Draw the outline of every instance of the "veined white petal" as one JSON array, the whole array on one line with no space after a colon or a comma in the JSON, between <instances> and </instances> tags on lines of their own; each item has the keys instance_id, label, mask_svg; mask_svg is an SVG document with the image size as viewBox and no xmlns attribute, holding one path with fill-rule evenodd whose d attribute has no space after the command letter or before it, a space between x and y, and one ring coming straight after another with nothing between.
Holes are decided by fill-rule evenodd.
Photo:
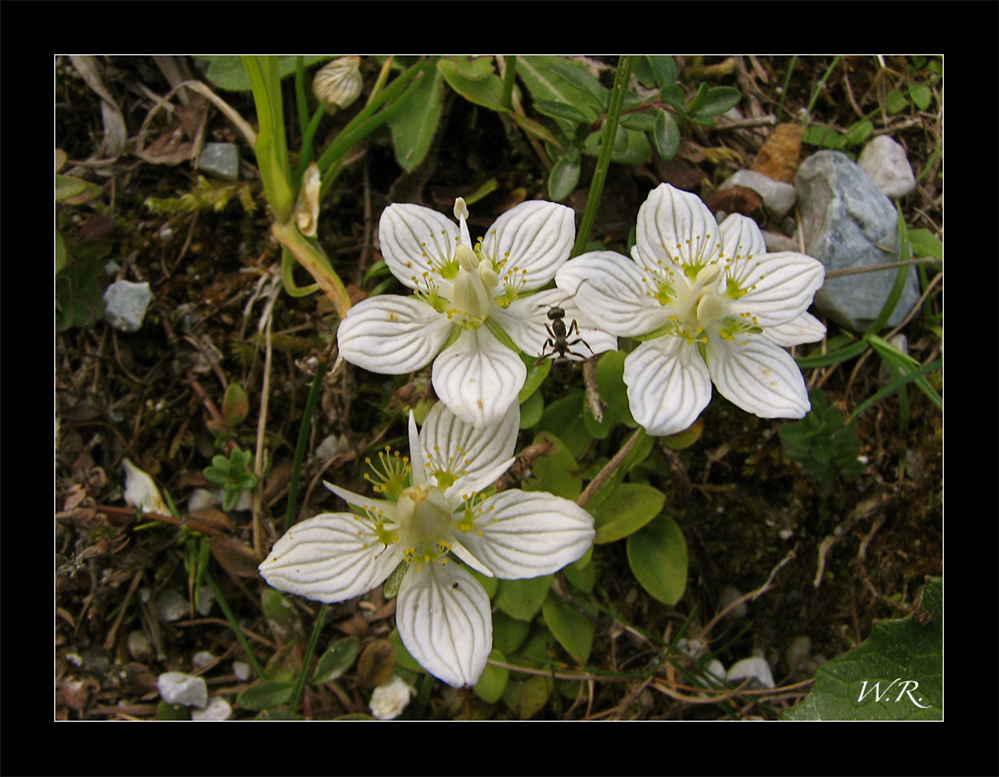
<instances>
[{"instance_id":1,"label":"veined white petal","mask_svg":"<svg viewBox=\"0 0 999 777\"><path fill-rule=\"evenodd\" d=\"M803 418L808 412L811 406L800 369L788 353L768 339L758 336L750 338L747 344L723 340L711 333L707 351L707 361L711 376L719 392L735 405L762 418Z\"/></svg>"},{"instance_id":2,"label":"veined white petal","mask_svg":"<svg viewBox=\"0 0 999 777\"><path fill-rule=\"evenodd\" d=\"M497 423L516 400L526 378L526 367L518 354L498 341L486 327L462 331L457 341L438 355L433 365L432 382L436 393L459 419L474 426L487 426Z\"/></svg>"},{"instance_id":3,"label":"veined white petal","mask_svg":"<svg viewBox=\"0 0 999 777\"><path fill-rule=\"evenodd\" d=\"M368 523L360 517L349 513L327 513L298 523L276 542L259 569L268 584L277 589L326 603L343 601L366 593L384 581L401 560L401 549L381 545Z\"/></svg>"},{"instance_id":4,"label":"veined white petal","mask_svg":"<svg viewBox=\"0 0 999 777\"><path fill-rule=\"evenodd\" d=\"M556 203L542 201L527 201L502 214L484 237L482 243L483 255L495 261L507 258L506 271L515 267L527 273L523 276L525 289L536 289L548 283L569 256L575 239L574 211L570 208Z\"/></svg>"},{"instance_id":5,"label":"veined white petal","mask_svg":"<svg viewBox=\"0 0 999 777\"><path fill-rule=\"evenodd\" d=\"M475 684L484 670L492 645L492 625L489 598L482 587L469 572L456 563L430 563L408 572L402 581L396 607L396 622L402 642L411 655L430 673L455 688Z\"/></svg>"},{"instance_id":6,"label":"veined white petal","mask_svg":"<svg viewBox=\"0 0 999 777\"><path fill-rule=\"evenodd\" d=\"M767 251L764 237L760 229L753 220L741 214L732 213L720 225L724 253L730 260L765 254Z\"/></svg>"},{"instance_id":7,"label":"veined white petal","mask_svg":"<svg viewBox=\"0 0 999 777\"><path fill-rule=\"evenodd\" d=\"M581 558L589 548L595 535L593 517L585 510L569 500L544 492L526 492L514 489L501 492L486 499L481 506L482 511L469 531L460 535L460 540L473 555L492 570L496 577L504 579L519 579L536 577L552 573Z\"/></svg>"},{"instance_id":8,"label":"veined white petal","mask_svg":"<svg viewBox=\"0 0 999 777\"><path fill-rule=\"evenodd\" d=\"M812 303L815 294L822 285L825 277L825 269L821 262L811 257L793 252L782 252L756 257L749 262L755 266L749 277L753 287L737 303L740 309L753 314L761 327L766 328L789 322L805 312Z\"/></svg>"},{"instance_id":9,"label":"veined white petal","mask_svg":"<svg viewBox=\"0 0 999 777\"><path fill-rule=\"evenodd\" d=\"M650 195L640 208L636 230L635 259L652 271L662 263L668 263L680 258L686 263L705 264L717 258L721 249L722 239L720 228L710 211L698 196L661 183Z\"/></svg>"},{"instance_id":10,"label":"veined white petal","mask_svg":"<svg viewBox=\"0 0 999 777\"><path fill-rule=\"evenodd\" d=\"M438 314L433 307L413 296L379 295L364 300L352 307L339 325L337 335L340 353L347 361L370 371L385 374L405 374L426 366L439 352L445 343L453 325L444 315Z\"/></svg>"},{"instance_id":11,"label":"veined white petal","mask_svg":"<svg viewBox=\"0 0 999 777\"><path fill-rule=\"evenodd\" d=\"M424 453L420 445L420 438L412 409L409 415L409 423L408 427L411 475L411 481L413 485L421 485L427 482L425 464Z\"/></svg>"},{"instance_id":12,"label":"veined white petal","mask_svg":"<svg viewBox=\"0 0 999 777\"><path fill-rule=\"evenodd\" d=\"M764 335L780 346L784 347L820 341L825 336L826 328L818 319L806 312L787 323L769 327L764 330Z\"/></svg>"},{"instance_id":13,"label":"veined white petal","mask_svg":"<svg viewBox=\"0 0 999 777\"><path fill-rule=\"evenodd\" d=\"M424 272L432 272L430 260L439 265L452 257L460 235L459 226L438 212L421 206L410 204L393 204L383 211L379 224L379 238L382 254L387 266L398 280L411 289L418 288L412 277L422 278Z\"/></svg>"},{"instance_id":14,"label":"veined white petal","mask_svg":"<svg viewBox=\"0 0 999 777\"><path fill-rule=\"evenodd\" d=\"M514 401L496 425L477 427L462 421L448 410L444 402L436 403L426 417L420 435L421 457L431 470L438 466L448 466L458 476L454 485L463 493L467 492L469 483L477 480L484 474L490 474L501 462L507 462L507 469L511 464L519 430L520 412L519 403ZM413 456L414 471L417 463ZM490 483L500 476L496 475Z\"/></svg>"},{"instance_id":15,"label":"veined white petal","mask_svg":"<svg viewBox=\"0 0 999 777\"><path fill-rule=\"evenodd\" d=\"M540 356L545 349L545 342L551 338L545 325L552 325L547 312L556 304L565 311L564 321L567 331L576 322L578 332L569 337L571 353L567 354L570 359L581 361L600 353L617 348L617 337L596 327L595 323L583 312L573 298L569 297L561 289L550 289L514 301L507 310L497 309L490 314L523 352L529 355Z\"/></svg>"},{"instance_id":16,"label":"veined white petal","mask_svg":"<svg viewBox=\"0 0 999 777\"><path fill-rule=\"evenodd\" d=\"M623 378L626 383L630 409L635 420L653 436L663 436L677 433L689 427L708 404L711 397L711 379L707 368L697 349L678 337L667 336L644 342L626 358Z\"/></svg>"},{"instance_id":17,"label":"veined white petal","mask_svg":"<svg viewBox=\"0 0 999 777\"><path fill-rule=\"evenodd\" d=\"M667 323L669 312L649 295L656 292L643 279L644 273L634 262L610 250L586 253L567 262L555 276L558 287L573 296L573 303L599 328L613 335L627 337L648 333Z\"/></svg>"}]
</instances>

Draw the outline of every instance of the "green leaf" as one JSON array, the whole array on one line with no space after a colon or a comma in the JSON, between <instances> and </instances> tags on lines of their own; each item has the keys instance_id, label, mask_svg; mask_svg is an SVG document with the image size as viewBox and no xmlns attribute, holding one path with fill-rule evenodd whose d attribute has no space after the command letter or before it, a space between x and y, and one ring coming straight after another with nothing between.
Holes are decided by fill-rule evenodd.
<instances>
[{"instance_id":1,"label":"green leaf","mask_svg":"<svg viewBox=\"0 0 999 777\"><path fill-rule=\"evenodd\" d=\"M496 666L492 664L487 664L483 673L473 689L476 694L484 701L491 704L497 702L502 698L507 686L509 678L509 671L506 667ZM489 659L506 663L506 658L502 652L494 648L491 652Z\"/></svg>"},{"instance_id":2,"label":"green leaf","mask_svg":"<svg viewBox=\"0 0 999 777\"><path fill-rule=\"evenodd\" d=\"M671 115L666 110L661 110L655 120L655 127L651 136L660 157L667 161L674 158L679 148L681 137L680 131Z\"/></svg>"},{"instance_id":3,"label":"green leaf","mask_svg":"<svg viewBox=\"0 0 999 777\"><path fill-rule=\"evenodd\" d=\"M573 501L577 498L582 490L582 477L581 470L574 456L560 439L550 432L542 431L532 440L532 446L548 442L552 444L549 453L535 461L532 470L534 479L523 484L522 489L526 491L545 491Z\"/></svg>"},{"instance_id":4,"label":"green leaf","mask_svg":"<svg viewBox=\"0 0 999 777\"><path fill-rule=\"evenodd\" d=\"M534 101L546 101L575 106L584 112L591 111L594 121L598 114L595 109L589 108L590 98L586 91L571 86L568 82L556 75L552 68L557 63L561 62L560 58L552 56L522 56L517 58L517 74L527 87ZM577 121L556 118L555 121L566 136L571 138Z\"/></svg>"},{"instance_id":5,"label":"green leaf","mask_svg":"<svg viewBox=\"0 0 999 777\"><path fill-rule=\"evenodd\" d=\"M672 56L647 56L646 59L650 67L657 86L660 90L676 84L678 73L678 69Z\"/></svg>"},{"instance_id":6,"label":"green leaf","mask_svg":"<svg viewBox=\"0 0 999 777\"><path fill-rule=\"evenodd\" d=\"M509 656L522 645L530 630L530 623L513 618L498 609L492 614L493 628L493 646Z\"/></svg>"},{"instance_id":7,"label":"green leaf","mask_svg":"<svg viewBox=\"0 0 999 777\"><path fill-rule=\"evenodd\" d=\"M591 653L596 624L595 620L587 617L561 599L554 591L550 591L543 604L542 609L543 618L550 631L559 643L580 666L585 665Z\"/></svg>"},{"instance_id":8,"label":"green leaf","mask_svg":"<svg viewBox=\"0 0 999 777\"><path fill-rule=\"evenodd\" d=\"M696 119L704 120L723 113L738 105L742 98L741 92L736 88L722 86L707 89L702 99L700 91L694 101L699 103L697 109L688 107L688 112L692 113Z\"/></svg>"},{"instance_id":9,"label":"green leaf","mask_svg":"<svg viewBox=\"0 0 999 777\"><path fill-rule=\"evenodd\" d=\"M229 55L217 56L198 56L197 58L210 62L206 78L218 88L230 91L249 91L251 87L250 80L240 56L233 56ZM280 80L295 73L297 56L277 56L277 72ZM304 56L304 64L307 68L316 64L333 58L333 55Z\"/></svg>"},{"instance_id":10,"label":"green leaf","mask_svg":"<svg viewBox=\"0 0 999 777\"><path fill-rule=\"evenodd\" d=\"M813 126L806 129L802 137L802 142L812 145L821 146L829 148L839 148L841 135L838 131L830 127L821 127Z\"/></svg>"},{"instance_id":11,"label":"green leaf","mask_svg":"<svg viewBox=\"0 0 999 777\"><path fill-rule=\"evenodd\" d=\"M512 618L523 621L531 621L540 609L550 587L554 574L541 577L523 580L500 580L493 602L501 611Z\"/></svg>"},{"instance_id":12,"label":"green leaf","mask_svg":"<svg viewBox=\"0 0 999 777\"><path fill-rule=\"evenodd\" d=\"M491 58L476 58L472 60L460 58L444 59L437 62L437 68L452 89L470 102L498 112L507 113L508 109L502 103L502 80L493 72Z\"/></svg>"},{"instance_id":13,"label":"green leaf","mask_svg":"<svg viewBox=\"0 0 999 777\"><path fill-rule=\"evenodd\" d=\"M816 672L812 693L802 702L782 716L782 720L943 720L942 658L943 620L942 578L929 578L924 590L919 609L912 615L903 619L876 623L870 637L853 650L819 667Z\"/></svg>"},{"instance_id":14,"label":"green leaf","mask_svg":"<svg viewBox=\"0 0 999 777\"><path fill-rule=\"evenodd\" d=\"M938 259L943 259L943 245L939 238L928 229L914 229L908 231L908 235L913 256L922 258L926 258L930 257Z\"/></svg>"},{"instance_id":15,"label":"green leaf","mask_svg":"<svg viewBox=\"0 0 999 777\"><path fill-rule=\"evenodd\" d=\"M557 431L563 436L559 438L567 447L574 458L580 455L589 444L592 439L586 427L582 422L584 394L582 390L576 389L568 391L565 396L548 404L544 411L540 425L542 429Z\"/></svg>"},{"instance_id":16,"label":"green leaf","mask_svg":"<svg viewBox=\"0 0 999 777\"><path fill-rule=\"evenodd\" d=\"M440 121L443 108L444 82L443 75L435 68L436 58L431 58L422 67L424 77L412 87L413 94L388 121L392 137L397 161L405 172L411 172L423 162L427 154Z\"/></svg>"},{"instance_id":17,"label":"green leaf","mask_svg":"<svg viewBox=\"0 0 999 777\"><path fill-rule=\"evenodd\" d=\"M885 100L885 109L890 114L895 114L900 112L908 106L908 101L905 96L895 89L891 89L887 94Z\"/></svg>"},{"instance_id":18,"label":"green leaf","mask_svg":"<svg viewBox=\"0 0 999 777\"><path fill-rule=\"evenodd\" d=\"M525 402L521 403L521 412L520 429L529 429L535 426L541 419L544 408L544 400L543 395L539 392L534 392Z\"/></svg>"},{"instance_id":19,"label":"green leaf","mask_svg":"<svg viewBox=\"0 0 999 777\"><path fill-rule=\"evenodd\" d=\"M594 114L589 116L574 106L566 103L551 101L540 100L534 102L535 109L540 113L546 116L563 119L576 123L588 124L596 118Z\"/></svg>"},{"instance_id":20,"label":"green leaf","mask_svg":"<svg viewBox=\"0 0 999 777\"><path fill-rule=\"evenodd\" d=\"M840 139L839 143L840 147L847 147L860 144L873 132L873 124L868 120L864 119L852 125Z\"/></svg>"},{"instance_id":21,"label":"green leaf","mask_svg":"<svg viewBox=\"0 0 999 777\"><path fill-rule=\"evenodd\" d=\"M909 96L917 108L924 111L928 109L932 101L932 92L928 86L924 85L911 85L908 90Z\"/></svg>"},{"instance_id":22,"label":"green leaf","mask_svg":"<svg viewBox=\"0 0 999 777\"><path fill-rule=\"evenodd\" d=\"M577 154L573 160L568 154L560 158L555 164L549 176L548 184L550 197L553 201L560 202L570 195L576 188L580 178L581 168L580 159Z\"/></svg>"},{"instance_id":23,"label":"green leaf","mask_svg":"<svg viewBox=\"0 0 999 777\"><path fill-rule=\"evenodd\" d=\"M360 643L357 637L350 636L332 645L319 659L312 680L316 685L330 682L339 678L352 666L360 651Z\"/></svg>"},{"instance_id":24,"label":"green leaf","mask_svg":"<svg viewBox=\"0 0 999 777\"><path fill-rule=\"evenodd\" d=\"M598 80L585 69L582 65L562 60L556 62L551 66L553 71L570 85L586 93L599 112L605 110L609 99L609 90L600 84Z\"/></svg>"},{"instance_id":25,"label":"green leaf","mask_svg":"<svg viewBox=\"0 0 999 777\"><path fill-rule=\"evenodd\" d=\"M406 669L419 674L426 673L423 668L409 653L403 644L397 629L393 629L388 638L394 650L396 666Z\"/></svg>"},{"instance_id":26,"label":"green leaf","mask_svg":"<svg viewBox=\"0 0 999 777\"><path fill-rule=\"evenodd\" d=\"M603 420L597 423L588 404L584 409L584 422L589 433L594 439L604 439L619 423L632 427L636 425L632 417L627 396L627 389L623 381L624 363L626 354L620 351L610 351L603 354L598 358L596 372L597 390L606 406L603 410Z\"/></svg>"},{"instance_id":27,"label":"green leaf","mask_svg":"<svg viewBox=\"0 0 999 777\"><path fill-rule=\"evenodd\" d=\"M251 710L264 710L284 704L291 700L295 686L295 682L284 682L263 680L254 683L239 694L236 700L238 705L244 709Z\"/></svg>"},{"instance_id":28,"label":"green leaf","mask_svg":"<svg viewBox=\"0 0 999 777\"><path fill-rule=\"evenodd\" d=\"M674 606L682 597L686 584L688 560L686 543L681 530L674 520L666 515L661 515L657 519L628 537L626 547L630 567L637 580L652 597L669 606Z\"/></svg>"},{"instance_id":29,"label":"green leaf","mask_svg":"<svg viewBox=\"0 0 999 777\"><path fill-rule=\"evenodd\" d=\"M647 524L660 513L665 503L665 494L650 486L638 483L621 483L609 498L593 512L596 530L595 544L609 543L630 535Z\"/></svg>"},{"instance_id":30,"label":"green leaf","mask_svg":"<svg viewBox=\"0 0 999 777\"><path fill-rule=\"evenodd\" d=\"M222 411L226 424L230 430L235 429L247 416L249 412L249 400L245 391L239 383L233 382L228 385L224 394L222 404Z\"/></svg>"}]
</instances>

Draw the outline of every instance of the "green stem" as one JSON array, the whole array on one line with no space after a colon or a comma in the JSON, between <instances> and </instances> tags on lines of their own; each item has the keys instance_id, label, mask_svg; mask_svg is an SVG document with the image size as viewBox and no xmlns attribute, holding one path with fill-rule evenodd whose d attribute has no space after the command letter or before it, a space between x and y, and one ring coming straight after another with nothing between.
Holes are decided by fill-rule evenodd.
<instances>
[{"instance_id":1,"label":"green stem","mask_svg":"<svg viewBox=\"0 0 999 777\"><path fill-rule=\"evenodd\" d=\"M636 56L622 56L619 62L611 95L600 151L593 177L585 210L577 236L577 241L569 257L574 257L584 252L589 240L612 155L614 142L625 97L627 93L630 76Z\"/></svg>"},{"instance_id":2,"label":"green stem","mask_svg":"<svg viewBox=\"0 0 999 777\"><path fill-rule=\"evenodd\" d=\"M802 126L806 125L810 119L811 115L812 109L822 91L827 87L828 80L834 69L841 59L841 56L836 56L823 76L816 89L811 96L809 103L803 116L801 122Z\"/></svg>"},{"instance_id":3,"label":"green stem","mask_svg":"<svg viewBox=\"0 0 999 777\"><path fill-rule=\"evenodd\" d=\"M205 576L214 595L227 620L233 629L255 671L259 679L265 679L265 674L240 627L238 622L233 614L211 574L205 569Z\"/></svg>"},{"instance_id":4,"label":"green stem","mask_svg":"<svg viewBox=\"0 0 999 777\"><path fill-rule=\"evenodd\" d=\"M297 679L289 705L289 709L293 711L297 709L310 668L312 658L318 643L320 633L324 624L328 604L323 603L318 613L312 635L304 656L301 671Z\"/></svg>"},{"instance_id":5,"label":"green stem","mask_svg":"<svg viewBox=\"0 0 999 777\"><path fill-rule=\"evenodd\" d=\"M501 103L506 110L513 110L512 98L513 89L516 73L516 67L517 61L516 56L511 55L506 57L506 66L502 86Z\"/></svg>"},{"instance_id":6,"label":"green stem","mask_svg":"<svg viewBox=\"0 0 999 777\"><path fill-rule=\"evenodd\" d=\"M311 427L311 422L324 380L328 362L323 358L316 367L316 373L304 411L294 459L289 488L285 527L285 532L291 529L296 520L298 489L303 461Z\"/></svg>"}]
</instances>

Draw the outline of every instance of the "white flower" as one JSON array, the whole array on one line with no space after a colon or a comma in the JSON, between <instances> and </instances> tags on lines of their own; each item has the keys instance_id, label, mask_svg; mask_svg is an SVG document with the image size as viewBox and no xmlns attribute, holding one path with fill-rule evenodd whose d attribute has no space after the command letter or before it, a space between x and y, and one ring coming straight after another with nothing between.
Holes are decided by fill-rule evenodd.
<instances>
[{"instance_id":1,"label":"white flower","mask_svg":"<svg viewBox=\"0 0 999 777\"><path fill-rule=\"evenodd\" d=\"M498 423L524 386L527 368L517 349L538 357L548 336L545 327L548 307L566 298L556 289L534 295L528 294L550 282L569 255L574 241L574 217L571 208L545 201L527 201L502 214L482 240L473 245L466 222L468 210L460 197L454 206L458 225L431 209L409 204L392 204L381 215L379 233L383 259L396 278L415 293L411 296L378 295L354 305L338 328L339 352L348 362L377 373L406 374L433 362L432 381L435 391L458 418L477 427ZM616 347L616 338L584 329L582 334L595 353ZM567 302L567 318L580 312ZM580 325L587 323L580 313Z\"/></svg>"},{"instance_id":2,"label":"white flower","mask_svg":"<svg viewBox=\"0 0 999 777\"><path fill-rule=\"evenodd\" d=\"M624 379L633 416L653 436L673 434L688 428L710 401L712 381L722 395L746 411L767 418L801 418L811 407L800 370L783 347L822 339L825 327L806 311L825 276L821 262L795 252L767 253L761 232L750 219L733 213L720 227L700 198L662 183L640 208L632 261L609 250L585 254L566 264L555 278L559 287L572 295L600 327L616 335L645 340L625 360Z\"/></svg>"},{"instance_id":3,"label":"white flower","mask_svg":"<svg viewBox=\"0 0 999 777\"><path fill-rule=\"evenodd\" d=\"M409 685L397 675L393 675L388 682L376 688L373 692L370 701L369 706L373 715L380 720L391 720L399 716L409 703L411 696L416 695L416 690Z\"/></svg>"},{"instance_id":4,"label":"white flower","mask_svg":"<svg viewBox=\"0 0 999 777\"><path fill-rule=\"evenodd\" d=\"M480 573L505 579L530 578L550 574L581 558L594 538L593 517L571 501L547 493L508 490L482 497L479 492L493 484L512 463L520 417L519 405L513 402L497 426L476 429L460 420L440 402L432 408L419 434L411 413L409 431L411 459L381 454L381 473L374 479L376 490L388 499L363 497L333 485L327 487L364 513L325 513L298 524L276 543L259 570L272 587L324 602L336 602L362 595L385 581L401 562L409 563L397 595L396 622L403 643L412 656L431 673L455 688L478 681L492 646L492 627L489 598L479 582L452 555Z\"/></svg>"}]
</instances>

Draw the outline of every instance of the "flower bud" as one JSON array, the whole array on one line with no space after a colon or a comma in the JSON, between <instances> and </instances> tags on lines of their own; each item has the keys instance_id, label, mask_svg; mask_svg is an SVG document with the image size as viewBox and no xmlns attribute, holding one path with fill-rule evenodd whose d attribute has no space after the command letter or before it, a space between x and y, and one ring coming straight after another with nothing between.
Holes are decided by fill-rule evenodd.
<instances>
[{"instance_id":1,"label":"flower bud","mask_svg":"<svg viewBox=\"0 0 999 777\"><path fill-rule=\"evenodd\" d=\"M311 162L303 178L295 210L295 217L300 232L307 237L316 237L319 208L319 200L321 189L321 178L318 166L315 162Z\"/></svg>"},{"instance_id":2,"label":"flower bud","mask_svg":"<svg viewBox=\"0 0 999 777\"><path fill-rule=\"evenodd\" d=\"M332 113L338 108L345 108L355 101L361 93L363 86L363 81L360 71L360 56L343 56L335 59L317 71L313 83L313 91L318 100L327 102L327 111Z\"/></svg>"}]
</instances>

